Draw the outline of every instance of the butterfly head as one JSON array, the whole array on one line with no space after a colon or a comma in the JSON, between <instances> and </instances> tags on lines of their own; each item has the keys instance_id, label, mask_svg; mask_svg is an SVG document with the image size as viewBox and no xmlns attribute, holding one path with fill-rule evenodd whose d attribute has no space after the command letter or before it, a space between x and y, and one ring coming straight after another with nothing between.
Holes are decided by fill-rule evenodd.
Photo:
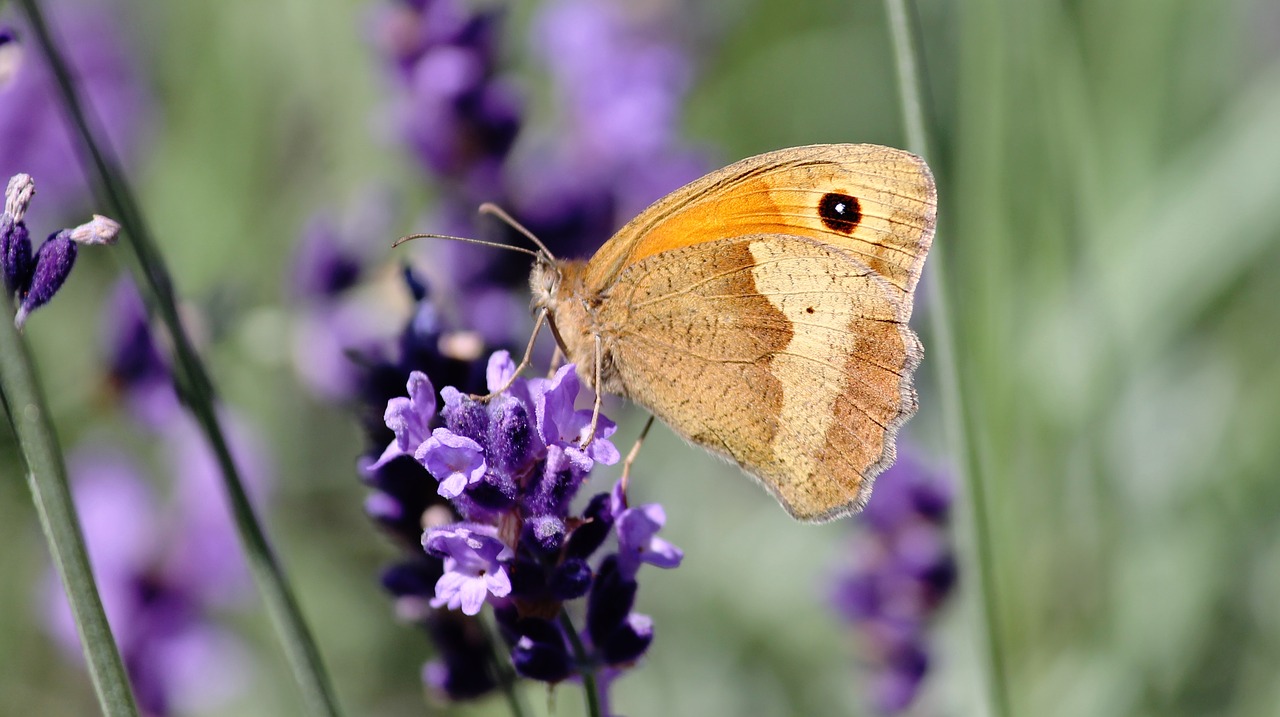
<instances>
[{"instance_id":1,"label":"butterfly head","mask_svg":"<svg viewBox=\"0 0 1280 717\"><path fill-rule=\"evenodd\" d=\"M553 258L547 255L539 253L530 274L530 284L533 308L554 310L555 298L559 292L562 281L562 276L558 262Z\"/></svg>"}]
</instances>

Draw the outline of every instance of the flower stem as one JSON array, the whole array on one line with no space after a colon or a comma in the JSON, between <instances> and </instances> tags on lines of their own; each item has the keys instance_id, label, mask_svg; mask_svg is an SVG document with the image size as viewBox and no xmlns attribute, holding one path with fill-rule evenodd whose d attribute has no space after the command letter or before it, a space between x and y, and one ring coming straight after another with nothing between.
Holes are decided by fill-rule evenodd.
<instances>
[{"instance_id":1,"label":"flower stem","mask_svg":"<svg viewBox=\"0 0 1280 717\"><path fill-rule=\"evenodd\" d=\"M249 502L216 413L216 391L179 318L172 281L131 190L105 142L80 99L72 72L53 40L37 0L19 0L36 39L57 81L64 108L73 126L87 174L96 178L95 190L123 227L123 242L131 248L136 259L134 269L147 296L148 312L162 320L173 343L176 388L208 439L219 464L237 528L249 565L298 683L313 714L335 717L341 713L331 683L293 592Z\"/></svg>"},{"instance_id":2,"label":"flower stem","mask_svg":"<svg viewBox=\"0 0 1280 717\"><path fill-rule=\"evenodd\" d=\"M490 646L489 655L495 678L507 701L513 717L525 717L528 712L518 689L518 681L516 673L511 668L500 651L500 647L503 643L491 612L487 612L485 617L481 618L481 623L485 630Z\"/></svg>"},{"instance_id":3,"label":"flower stem","mask_svg":"<svg viewBox=\"0 0 1280 717\"><path fill-rule=\"evenodd\" d=\"M977 585L981 607L979 633L984 635L987 664L988 699L994 716L1003 717L1010 715L1008 687L995 580L993 554L983 475L971 434L966 428L962 390L957 366L945 285L944 252L935 251L930 261L932 269L926 296L929 308L931 333L938 357L934 364L937 371L947 445L970 498L960 502L969 510L968 523L973 530L974 559L979 577ZM929 152L922 90L913 33L906 0L885 0L895 61L905 133L909 151L928 158Z\"/></svg>"},{"instance_id":4,"label":"flower stem","mask_svg":"<svg viewBox=\"0 0 1280 717\"><path fill-rule=\"evenodd\" d=\"M577 631L566 610L562 608L559 615L559 622L570 641L581 672L588 717L602 717L595 668L588 659L585 648Z\"/></svg>"},{"instance_id":5,"label":"flower stem","mask_svg":"<svg viewBox=\"0 0 1280 717\"><path fill-rule=\"evenodd\" d=\"M67 479L65 463L26 345L11 320L4 318L0 320L0 396L26 464L28 484L55 567L64 586L86 658L92 682L104 714L108 717L137 717L138 711L124 667L104 612L91 569ZM7 298L1 302L3 316L12 316L12 306Z\"/></svg>"}]
</instances>

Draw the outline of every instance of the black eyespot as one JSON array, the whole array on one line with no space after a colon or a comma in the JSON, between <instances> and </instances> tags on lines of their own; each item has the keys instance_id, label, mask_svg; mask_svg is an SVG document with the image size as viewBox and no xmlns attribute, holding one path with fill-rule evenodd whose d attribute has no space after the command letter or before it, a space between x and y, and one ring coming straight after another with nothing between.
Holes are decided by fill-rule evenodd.
<instances>
[{"instance_id":1,"label":"black eyespot","mask_svg":"<svg viewBox=\"0 0 1280 717\"><path fill-rule=\"evenodd\" d=\"M824 195L818 205L819 215L827 229L845 234L851 234L856 228L860 222L862 217L859 200L849 195L836 192L831 192Z\"/></svg>"},{"instance_id":2,"label":"black eyespot","mask_svg":"<svg viewBox=\"0 0 1280 717\"><path fill-rule=\"evenodd\" d=\"M815 311L814 307L808 307L806 310L807 313L811 314L815 313Z\"/></svg>"}]
</instances>

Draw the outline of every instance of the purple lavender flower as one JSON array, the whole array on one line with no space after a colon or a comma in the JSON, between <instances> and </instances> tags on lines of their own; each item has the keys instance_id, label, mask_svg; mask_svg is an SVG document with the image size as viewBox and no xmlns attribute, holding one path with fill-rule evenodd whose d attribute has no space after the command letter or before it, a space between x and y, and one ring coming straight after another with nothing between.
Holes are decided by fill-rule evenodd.
<instances>
[{"instance_id":1,"label":"purple lavender flower","mask_svg":"<svg viewBox=\"0 0 1280 717\"><path fill-rule=\"evenodd\" d=\"M407 384L408 397L396 397L387 402L384 421L395 437L382 454L368 469L375 470L398 457L405 455L413 456L421 445L431 437L431 425L436 413L436 401L434 388L426 375L419 371L412 371Z\"/></svg>"},{"instance_id":2,"label":"purple lavender flower","mask_svg":"<svg viewBox=\"0 0 1280 717\"><path fill-rule=\"evenodd\" d=\"M658 504L648 504L643 506L622 511L616 518L619 552L619 569L622 575L633 579L641 563L647 563L660 568L677 568L683 557L683 552L667 541L655 535L666 522L665 510Z\"/></svg>"},{"instance_id":3,"label":"purple lavender flower","mask_svg":"<svg viewBox=\"0 0 1280 717\"><path fill-rule=\"evenodd\" d=\"M487 468L482 447L475 440L455 434L443 427L435 430L430 438L420 446L414 456L439 482L438 492L442 497L451 498L459 497L465 488L478 483L483 479Z\"/></svg>"},{"instance_id":4,"label":"purple lavender flower","mask_svg":"<svg viewBox=\"0 0 1280 717\"><path fill-rule=\"evenodd\" d=\"M595 460L610 466L620 461L620 455L615 446L607 440L616 430L616 424L603 416L599 416L594 438L584 451L579 445L587 439L592 419L592 409L575 410L574 403L579 391L579 380L571 364L560 368L550 381L536 381L533 396L539 434L547 445L559 446L566 453L567 457L584 471L591 470Z\"/></svg>"},{"instance_id":5,"label":"purple lavender flower","mask_svg":"<svg viewBox=\"0 0 1280 717\"><path fill-rule=\"evenodd\" d=\"M34 221L48 224L61 213L73 208L88 196L88 188L75 147L74 134L66 118L52 73L35 47L25 43L10 42L0 46L0 78L7 74L9 80L0 82L0 178L24 171L40 179L44 200ZM104 0L99 2L46 2L46 12L61 41L60 46L113 147L126 158L134 154L139 139L146 136L148 98L120 26L121 10L117 3ZM8 36L29 37L22 26Z\"/></svg>"},{"instance_id":6,"label":"purple lavender flower","mask_svg":"<svg viewBox=\"0 0 1280 717\"><path fill-rule=\"evenodd\" d=\"M838 577L831 598L836 611L860 632L870 668L870 703L879 714L890 715L904 712L914 699L927 672L929 662L926 639L928 621L951 591L955 580L955 561L945 528L951 498L947 483L920 463L911 452L900 450L897 463L877 479L876 490L860 518L864 529L854 538L853 564Z\"/></svg>"},{"instance_id":7,"label":"purple lavender flower","mask_svg":"<svg viewBox=\"0 0 1280 717\"><path fill-rule=\"evenodd\" d=\"M466 615L477 615L489 594L499 599L511 593L511 583L503 563L512 559L513 551L499 540L495 527L466 524L455 524L448 527L431 530L424 534L423 547L428 553L443 559L445 572L435 586L436 596L431 603L432 608L446 606L450 609L460 609Z\"/></svg>"},{"instance_id":8,"label":"purple lavender flower","mask_svg":"<svg viewBox=\"0 0 1280 717\"><path fill-rule=\"evenodd\" d=\"M666 520L662 507L654 504L629 509L621 486L591 499L580 515L573 515L569 506L595 462L616 462L618 453L602 434L612 433L613 424L602 418L602 430L585 451L579 445L592 412L574 409L578 385L573 366L563 367L552 379L513 379L514 363L505 351L492 355L486 373L491 389L508 385L505 391L484 404L449 386L443 390L445 428L438 428L417 452L420 460L442 452L441 437L459 442L461 456L445 469L426 465L442 483L441 492L452 496L456 510L470 520L427 529L422 543L427 554L444 560L429 606L477 615L486 602L491 604L510 646L512 663L519 675L553 683L581 675L583 670L620 669L639 660L653 641L653 620L632 610L638 589L637 572L641 562L667 568L679 565L682 551L654 535ZM548 619L579 598L586 599L585 628L571 640L562 621ZM603 556L594 570L589 561L611 532L617 535L618 552ZM438 663L428 675L441 685L450 674ZM396 583L422 585L422 581L401 570ZM572 644L586 645L586 654L575 654ZM400 417L388 410L393 422Z\"/></svg>"},{"instance_id":9,"label":"purple lavender flower","mask_svg":"<svg viewBox=\"0 0 1280 717\"><path fill-rule=\"evenodd\" d=\"M520 125L520 103L514 90L498 76L494 46L502 15L501 11L472 11L456 0L398 1L385 12L381 29L383 47L392 60L396 78L405 90L394 113L401 132L432 174L452 179L463 192L483 194L486 186L493 187L487 176L509 151Z\"/></svg>"}]
</instances>

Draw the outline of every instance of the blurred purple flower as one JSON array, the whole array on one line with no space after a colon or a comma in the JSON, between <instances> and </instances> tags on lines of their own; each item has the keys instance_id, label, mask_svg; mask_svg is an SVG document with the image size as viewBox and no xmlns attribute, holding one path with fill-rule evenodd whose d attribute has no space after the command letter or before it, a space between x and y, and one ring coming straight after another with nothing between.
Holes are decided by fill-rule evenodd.
<instances>
[{"instance_id":1,"label":"blurred purple flower","mask_svg":"<svg viewBox=\"0 0 1280 717\"><path fill-rule=\"evenodd\" d=\"M168 362L156 345L151 332L144 302L131 278L125 276L117 281L99 318L100 342L103 347L108 382L112 391L123 399L133 418L153 430L159 430L182 411L174 390Z\"/></svg>"},{"instance_id":2,"label":"blurred purple flower","mask_svg":"<svg viewBox=\"0 0 1280 717\"><path fill-rule=\"evenodd\" d=\"M295 300L321 299L336 297L357 283L364 269L365 258L345 235L340 234L332 217L323 214L314 217L310 220L294 250L292 273L292 293Z\"/></svg>"},{"instance_id":3,"label":"blurred purple flower","mask_svg":"<svg viewBox=\"0 0 1280 717\"><path fill-rule=\"evenodd\" d=\"M497 66L500 12L470 11L458 0L394 3L381 19L379 37L398 86L397 124L442 195L430 223L432 230L467 236L498 231L510 242L524 242L504 225L476 223L475 208L483 201L493 201L509 210L559 255L581 255L589 252L653 200L702 174L707 166L702 154L683 146L677 139L680 110L692 76L691 64L682 51L664 37L670 27L660 19L639 25L620 3L592 0L549 3L534 21L533 53L548 63L559 112L555 133L534 132L519 155L511 154L518 132L525 132L522 103ZM461 244L448 244L430 248L441 271L434 278L449 289L487 298L485 306L469 302L463 306L464 319L493 344L513 342L511 317L501 306L503 293L524 289L529 265L522 256ZM505 316L503 324L493 325L492 316Z\"/></svg>"},{"instance_id":4,"label":"blurred purple flower","mask_svg":"<svg viewBox=\"0 0 1280 717\"><path fill-rule=\"evenodd\" d=\"M0 46L0 177L25 172L38 178L43 199L37 221L52 224L58 215L86 199L89 190L52 74L25 27L19 23L10 33L19 40ZM148 136L149 98L120 25L122 8L112 1L72 2L62 0L45 4L47 17L83 92L115 150L126 158L132 155L142 137Z\"/></svg>"},{"instance_id":5,"label":"blurred purple flower","mask_svg":"<svg viewBox=\"0 0 1280 717\"><path fill-rule=\"evenodd\" d=\"M430 174L451 179L475 204L489 197L483 195L492 189L490 176L509 150L520 127L521 103L512 87L497 75L496 37L503 13L495 10L473 11L457 0L401 0L390 5L379 20L379 40L393 64L393 75L402 90L393 114L398 128Z\"/></svg>"},{"instance_id":6,"label":"blurred purple flower","mask_svg":"<svg viewBox=\"0 0 1280 717\"><path fill-rule=\"evenodd\" d=\"M202 573L240 555L234 535L204 536L202 540L221 539L217 557L210 550L199 554L182 551L188 534L205 530L207 525L192 508L163 511L139 467L121 451L101 446L84 446L71 453L68 471L100 594L141 708L148 714L156 716L217 707L242 694L250 681L252 654L237 637L214 621L214 607L228 605L226 587L211 584L216 576ZM44 585L45 622L70 659L79 659L81 649L70 611L55 575L50 571ZM225 514L220 505L205 503L198 512ZM185 484L182 473L177 475L179 493ZM242 590L236 597L240 603L249 595ZM161 521L158 516L173 516L173 521Z\"/></svg>"},{"instance_id":7,"label":"blurred purple flower","mask_svg":"<svg viewBox=\"0 0 1280 717\"><path fill-rule=\"evenodd\" d=\"M252 586L239 546L237 532L222 483L222 474L216 457L199 427L186 413L177 415L160 433L173 486L171 515L183 526L169 541L164 571L200 593L210 604L234 603L244 599ZM245 421L232 411L223 408L219 413L232 457L240 471L242 480L251 502L260 508L268 501L273 477L267 453Z\"/></svg>"},{"instance_id":8,"label":"blurred purple flower","mask_svg":"<svg viewBox=\"0 0 1280 717\"><path fill-rule=\"evenodd\" d=\"M955 560L946 527L951 500L950 488L944 478L927 469L910 451L900 450L897 463L878 478L871 500L859 518L862 529L854 538L851 565L839 574L830 596L834 609L860 633L870 671L870 702L877 713L887 715L901 714L913 702L929 666L926 635L928 623L952 589L956 578Z\"/></svg>"}]
</instances>

